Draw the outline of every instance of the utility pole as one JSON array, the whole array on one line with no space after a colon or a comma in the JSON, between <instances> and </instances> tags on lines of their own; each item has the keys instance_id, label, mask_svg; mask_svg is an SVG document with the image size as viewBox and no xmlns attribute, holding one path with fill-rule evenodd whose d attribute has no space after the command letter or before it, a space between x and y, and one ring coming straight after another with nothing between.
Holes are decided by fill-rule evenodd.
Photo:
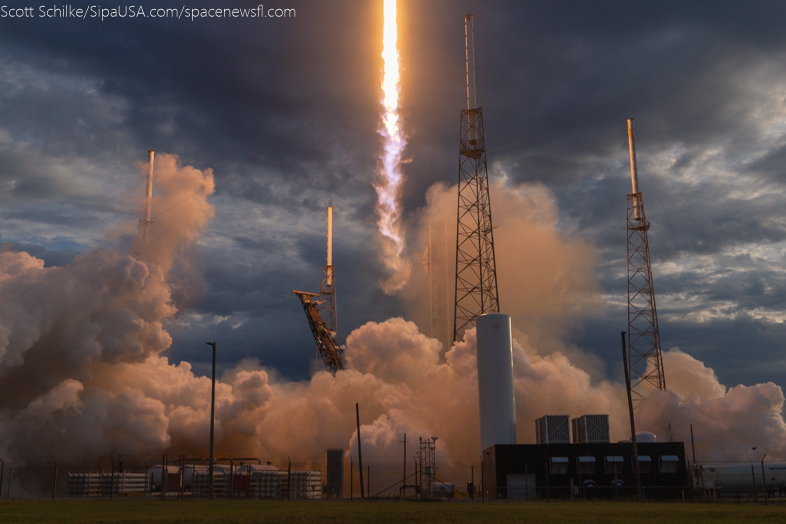
<instances>
[{"instance_id":1,"label":"utility pole","mask_svg":"<svg viewBox=\"0 0 786 524\"><path fill-rule=\"evenodd\" d=\"M52 488L52 500L54 500L55 499L56 491L57 473L58 469L58 464L56 459L53 455L54 467L53 485ZM0 475L0 479L3 479L2 478ZM0 486L1 484L1 480L0 481Z\"/></svg>"},{"instance_id":2,"label":"utility pole","mask_svg":"<svg viewBox=\"0 0 786 524\"><path fill-rule=\"evenodd\" d=\"M761 464L762 476L763 486L765 501L765 505L768 505L768 495L766 485L766 476L764 466L764 460L767 455L766 453L765 453L761 460Z\"/></svg>"},{"instance_id":3,"label":"utility pole","mask_svg":"<svg viewBox=\"0 0 786 524\"><path fill-rule=\"evenodd\" d=\"M357 432L358 442L359 471L360 477L361 498L365 498L364 484L363 479L362 457L361 442L361 438L359 418L359 405L360 404L356 403Z\"/></svg>"},{"instance_id":4,"label":"utility pole","mask_svg":"<svg viewBox=\"0 0 786 524\"><path fill-rule=\"evenodd\" d=\"M404 433L404 437L403 441L404 447L403 473L401 493L402 493L402 498L404 498L406 494L406 477L407 479L406 472L406 460L407 462L406 455L407 457L406 450L406 433Z\"/></svg>"},{"instance_id":5,"label":"utility pole","mask_svg":"<svg viewBox=\"0 0 786 524\"><path fill-rule=\"evenodd\" d=\"M627 392L631 432L631 441L633 446L634 464L637 490L640 498L642 494L641 486L640 471L634 416L631 389L631 383L627 359L626 332L621 331L623 361L625 372L626 388ZM616 461L615 463L615 476L616 474Z\"/></svg>"},{"instance_id":6,"label":"utility pole","mask_svg":"<svg viewBox=\"0 0 786 524\"><path fill-rule=\"evenodd\" d=\"M694 466L696 463L695 445L694 440L693 426L691 423L690 425L691 437L692 455Z\"/></svg>"},{"instance_id":7,"label":"utility pole","mask_svg":"<svg viewBox=\"0 0 786 524\"><path fill-rule=\"evenodd\" d=\"M215 384L216 342L207 342L206 344L212 346L212 377L211 400L210 438L209 461L209 497L212 501L214 497L214 432L215 398Z\"/></svg>"}]
</instances>

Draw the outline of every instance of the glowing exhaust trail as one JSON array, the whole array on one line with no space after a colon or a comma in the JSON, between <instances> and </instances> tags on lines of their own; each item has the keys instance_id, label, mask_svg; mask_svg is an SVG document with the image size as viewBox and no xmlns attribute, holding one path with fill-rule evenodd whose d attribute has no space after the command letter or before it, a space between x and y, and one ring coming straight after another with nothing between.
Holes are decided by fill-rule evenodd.
<instances>
[{"instance_id":1,"label":"glowing exhaust trail","mask_svg":"<svg viewBox=\"0 0 786 524\"><path fill-rule=\"evenodd\" d=\"M377 224L382 237L382 248L381 259L388 270L392 273L386 281L381 282L382 290L388 294L398 291L408 281L411 269L409 261L402 256L406 243L404 230L400 223L401 211L399 200L404 179L401 169L401 157L407 143L402 130L399 112L400 77L399 72L400 59L397 47L397 9L396 0L384 0L384 16L383 49L384 72L382 82L382 120L379 132L383 138L379 183L374 184L378 198L376 208L378 219Z\"/></svg>"}]
</instances>

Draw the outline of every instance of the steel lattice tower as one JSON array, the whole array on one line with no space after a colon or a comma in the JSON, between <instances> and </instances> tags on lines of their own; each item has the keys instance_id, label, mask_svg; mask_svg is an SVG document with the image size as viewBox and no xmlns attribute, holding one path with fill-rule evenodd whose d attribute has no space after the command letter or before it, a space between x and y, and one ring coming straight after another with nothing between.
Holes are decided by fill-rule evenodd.
<instances>
[{"instance_id":1,"label":"steel lattice tower","mask_svg":"<svg viewBox=\"0 0 786 524\"><path fill-rule=\"evenodd\" d=\"M628 360L631 394L635 405L646 398L646 393L641 387L648 383L656 389L664 390L666 386L664 373L653 282L648 243L648 234L649 224L645 217L642 193L638 186L638 180L633 119L628 119L628 130L631 165L632 193L627 196L628 323Z\"/></svg>"},{"instance_id":2,"label":"steel lattice tower","mask_svg":"<svg viewBox=\"0 0 786 524\"><path fill-rule=\"evenodd\" d=\"M478 316L486 313L499 312L499 306L488 177L486 160L482 108L477 106L475 92L473 15L465 15L465 34L467 85L467 110L461 110L458 197L455 299L453 341L461 340L466 329L473 327Z\"/></svg>"},{"instance_id":3,"label":"steel lattice tower","mask_svg":"<svg viewBox=\"0 0 786 524\"><path fill-rule=\"evenodd\" d=\"M431 498L434 495L433 490L436 479L436 443L437 437L431 437L424 440L421 436L419 440L420 446L418 455L419 473L419 480L421 497Z\"/></svg>"}]
</instances>

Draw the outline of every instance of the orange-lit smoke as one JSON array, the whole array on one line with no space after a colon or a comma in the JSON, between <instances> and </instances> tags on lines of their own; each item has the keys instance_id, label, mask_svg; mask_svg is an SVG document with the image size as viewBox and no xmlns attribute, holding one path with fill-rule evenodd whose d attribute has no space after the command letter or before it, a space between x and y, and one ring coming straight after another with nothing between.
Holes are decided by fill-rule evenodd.
<instances>
[{"instance_id":1,"label":"orange-lit smoke","mask_svg":"<svg viewBox=\"0 0 786 524\"><path fill-rule=\"evenodd\" d=\"M397 11L396 0L384 0L383 62L384 70L382 85L383 96L381 101L383 107L382 120L379 132L383 138L383 148L378 183L374 184L378 196L376 209L378 216L377 224L381 235L382 248L381 259L387 269L392 273L389 278L380 284L387 295L398 290L408 281L412 266L402 255L406 244L405 233L400 222L401 215L400 198L404 177L401 171L401 157L406 144L406 139L403 133L399 111L400 78L399 71L400 58L397 47Z\"/></svg>"},{"instance_id":2,"label":"orange-lit smoke","mask_svg":"<svg viewBox=\"0 0 786 524\"><path fill-rule=\"evenodd\" d=\"M26 461L85 460L121 454L128 460L160 457L164 453L206 457L210 416L210 378L195 375L188 361L173 365L163 353L172 342L165 326L178 314L171 277L214 212L206 197L212 190L212 173L182 166L173 158L156 172L165 201L184 191L195 195L182 216L160 215L154 232L166 233L178 249L163 248L135 256L104 249L41 287L0 308L0 457L18 466ZM441 480L464 482L480 450L475 331L469 329L464 340L446 349L408 320L394 318L381 322L368 322L347 336L347 370L338 373L318 372L308 381L290 382L252 361L244 361L221 377L216 388L216 451L219 456L241 456L313 464L318 470L328 448L343 448L356 457L355 403L360 401L363 460L372 464L372 487L382 488L400 479L403 433L415 446L419 437L436 436ZM556 202L545 187L524 185L496 192L495 209L503 210L499 237L508 239L499 256L500 278L505 277L510 311L520 318L513 348L519 443L534 443L534 419L548 413L609 413L612 441L628 438L627 410L623 383L587 373L592 360L542 331L568 331L572 325L557 313L576 318L593 305L592 246L557 228ZM739 460L754 445L780 460L786 453L786 424L782 418L783 390L773 383L725 388L710 369L686 354L670 350L663 358L672 393L655 392L639 407L636 429L655 432L661 440L687 440L693 423L700 460ZM60 271L27 254L2 251L0 255L0 296L14 296ZM421 226L443 218L452 189L435 185L421 214ZM523 266L530 277L516 282L512 271ZM584 290L581 305L566 286ZM547 254L515 247L514 239L522 246L538 246Z\"/></svg>"}]
</instances>

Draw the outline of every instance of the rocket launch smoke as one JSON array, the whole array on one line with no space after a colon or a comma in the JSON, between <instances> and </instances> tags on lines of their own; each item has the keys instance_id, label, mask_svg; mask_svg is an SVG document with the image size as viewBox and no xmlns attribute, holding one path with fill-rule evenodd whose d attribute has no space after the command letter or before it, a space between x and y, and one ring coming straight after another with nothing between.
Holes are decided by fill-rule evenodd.
<instances>
[{"instance_id":1,"label":"rocket launch smoke","mask_svg":"<svg viewBox=\"0 0 786 524\"><path fill-rule=\"evenodd\" d=\"M198 273L188 269L194 243L215 212L206 198L213 192L212 172L179 165L176 157L163 154L157 159L156 178L163 195L155 197L154 209L167 209L182 200L177 212L160 216L147 247L137 246L138 257L104 249L67 272L0 308L0 456L18 466L27 461L88 460L120 454L128 461L148 459L164 452L206 457L210 410L210 379L194 375L188 361L173 366L163 354L172 341L165 327L202 283ZM347 371L316 373L310 381L289 382L249 360L223 374L216 388L216 450L219 456L251 456L274 460L287 456L300 463L321 460L328 447L356 450L354 403L361 401L363 456L368 463L399 462L402 436L440 436L437 444L444 480L463 482L465 471L450 478L452 467L479 453L479 435L475 337L473 329L450 349L421 333L416 323L396 317L382 322L367 322L347 337ZM575 363L592 364L592 357L548 334L568 332L571 325L601 303L594 281L593 246L558 229L555 199L543 186L498 187L493 188L499 219L498 242L499 275L519 319L513 353L519 443L533 443L532 420L547 413L609 413L613 440L627 438L625 389L621 383L590 374ZM661 439L688 440L690 422L695 424L697 451L704 460L745 458L752 444L777 457L786 454L786 426L781 414L785 398L780 387L771 383L725 389L706 365L675 349L664 356L671 392L655 392L638 408L638 428L655 432ZM13 296L59 271L25 252L0 251L0 295ZM428 191L426 208L420 211L419 239L426 225L452 217L456 186L435 185ZM416 291L425 288L416 275L404 290L417 320ZM575 289L584 289L586 302L575 305ZM517 250L529 246L525 257Z\"/></svg>"},{"instance_id":2,"label":"rocket launch smoke","mask_svg":"<svg viewBox=\"0 0 786 524\"><path fill-rule=\"evenodd\" d=\"M402 256L406 245L405 232L400 222L401 215L400 198L404 177L401 171L401 159L406 142L401 125L399 111L400 80L399 71L400 59L397 47L397 11L396 0L384 0L383 58L384 62L384 72L382 82L382 120L379 132L383 138L383 148L378 183L374 185L378 196L376 209L378 216L377 224L381 235L382 248L381 259L387 269L392 272L389 278L380 284L385 293L390 294L401 289L406 284L411 272L411 263Z\"/></svg>"}]
</instances>

